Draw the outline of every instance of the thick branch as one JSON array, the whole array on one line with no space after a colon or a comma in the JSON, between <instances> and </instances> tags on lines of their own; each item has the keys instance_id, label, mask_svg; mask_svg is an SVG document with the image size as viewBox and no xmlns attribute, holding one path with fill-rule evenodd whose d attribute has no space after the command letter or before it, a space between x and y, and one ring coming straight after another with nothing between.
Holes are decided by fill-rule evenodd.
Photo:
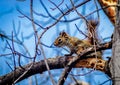
<instances>
[{"instance_id":1,"label":"thick branch","mask_svg":"<svg viewBox=\"0 0 120 85\"><path fill-rule=\"evenodd\" d=\"M27 70L29 71L22 77L21 78L19 81L24 80L22 79L28 78L28 77L38 73L43 73L41 72L47 71L47 70L44 60L40 60L42 61L32 63L28 64L24 66L22 67L24 68L19 67L14 71L11 72L5 75L0 77L0 85L4 85L11 84L18 78ZM72 56L67 56L69 57L63 56L61 57L51 58L47 59L48 64L50 68L50 70L55 69L57 69L64 68L67 64L68 63L72 60L73 60L74 57ZM95 64L96 58L86 58L85 60L84 56L81 60L77 60L79 61L73 66L76 68L81 67L92 68L95 67L91 65ZM104 67L105 65L105 61L101 59L99 59L97 60L102 62L99 62L103 64L102 65L98 63L98 66L97 64L96 69L103 71L105 71ZM108 49L112 47L111 45L112 45L110 41L109 43L101 44L100 48L99 46L97 50L99 49L100 50L104 49ZM28 68L33 64L33 65L29 70ZM87 52L91 52L93 51L89 51ZM67 67L69 68L68 65ZM102 68L100 67L103 66Z\"/></svg>"}]
</instances>

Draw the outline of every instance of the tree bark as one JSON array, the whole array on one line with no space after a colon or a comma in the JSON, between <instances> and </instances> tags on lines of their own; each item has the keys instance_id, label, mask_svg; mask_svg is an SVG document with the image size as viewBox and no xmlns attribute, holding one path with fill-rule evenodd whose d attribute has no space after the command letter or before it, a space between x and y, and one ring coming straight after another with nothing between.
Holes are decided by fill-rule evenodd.
<instances>
[{"instance_id":1,"label":"tree bark","mask_svg":"<svg viewBox=\"0 0 120 85\"><path fill-rule=\"evenodd\" d=\"M116 18L117 16L116 21L115 30L113 34L113 40L112 43L113 41L112 50L112 54L113 52L112 57L110 63L110 67L111 77L113 81L113 85L120 85L120 9L118 6L116 12L117 10L116 14L117 12ZM120 0L118 0L118 5L120 2Z\"/></svg>"}]
</instances>

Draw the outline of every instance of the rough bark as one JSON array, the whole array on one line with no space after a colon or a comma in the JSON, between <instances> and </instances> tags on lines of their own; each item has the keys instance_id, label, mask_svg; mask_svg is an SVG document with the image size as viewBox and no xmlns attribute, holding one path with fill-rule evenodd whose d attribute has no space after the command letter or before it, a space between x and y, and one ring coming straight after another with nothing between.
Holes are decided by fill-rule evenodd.
<instances>
[{"instance_id":1,"label":"rough bark","mask_svg":"<svg viewBox=\"0 0 120 85\"><path fill-rule=\"evenodd\" d=\"M110 67L111 77L113 80L113 85L120 85L120 8L117 8L117 14L116 25L115 30L113 35L113 39L112 52L113 53L110 63ZM120 0L118 0L118 5L120 2Z\"/></svg>"},{"instance_id":2,"label":"rough bark","mask_svg":"<svg viewBox=\"0 0 120 85\"><path fill-rule=\"evenodd\" d=\"M41 72L47 71L47 70L44 60L40 60L42 61L31 63L26 65L21 68L22 67L18 67L16 70L9 73L5 75L0 77L0 85L8 85L6 84L10 85L17 79L26 71L28 70L28 71L24 76L19 79L19 81L20 81L28 77L38 73L43 73ZM67 60L66 57L57 57L55 58L47 59L48 64L51 70L52 69L58 69L59 67L59 69L64 67L68 61L65 60ZM32 65L33 65L30 69L28 68Z\"/></svg>"}]
</instances>

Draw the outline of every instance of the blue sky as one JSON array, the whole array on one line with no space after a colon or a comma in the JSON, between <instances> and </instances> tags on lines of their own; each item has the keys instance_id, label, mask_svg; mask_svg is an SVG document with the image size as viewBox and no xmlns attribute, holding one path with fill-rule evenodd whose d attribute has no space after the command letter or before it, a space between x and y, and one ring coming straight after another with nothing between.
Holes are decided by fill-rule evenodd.
<instances>
[{"instance_id":1,"label":"blue sky","mask_svg":"<svg viewBox=\"0 0 120 85\"><path fill-rule=\"evenodd\" d=\"M21 40L22 33L24 38L25 37L32 35L31 34L33 34L33 30L32 26L31 21L24 17L25 18L19 18L24 16L17 11L17 9L18 9L25 14L25 15L30 16L30 1L28 0L23 0L25 1L19 0L1 0L0 5L0 32L4 33L8 36L11 36L13 29L14 25L17 31L19 30L18 38ZM81 39L85 38L80 34L79 33L75 27L75 23L76 24L80 27L81 31L82 29L85 33L85 29L84 28L86 27L84 22L82 21L84 20L75 20L77 21L66 23L60 22L46 32L42 39L42 42L47 45L50 46L58 35L60 31L66 30L71 36L75 36L80 38ZM102 11L100 11L100 24L99 28L100 34L102 38L111 37L111 35L114 29L112 24L111 23ZM8 56L4 57L0 57L0 75L6 74L7 73L11 71L7 64L6 65L6 60L13 68L13 64L11 56ZM59 51L61 51L59 55L64 55L65 53L65 51L60 48L50 48L44 47L44 48L47 58L54 57L56 56ZM35 21L45 27L49 26L50 25L55 21L49 17L50 18L45 18L41 16L34 14ZM98 84L99 81L100 83L107 79L106 75L100 72L96 72L94 73L92 73L88 76L92 76L93 80L95 81L91 83L94 85ZM27 48L32 56L34 55L35 45L34 35L31 36L31 38L25 40L24 43ZM48 16L48 15L45 10L40 3L39 0L33 0L34 2L33 9L38 13L44 14L44 15ZM54 5L52 4L47 0L42 0L45 5L52 16L58 15L61 13L57 10L53 11L49 8L54 8ZM81 13L85 13L86 14L90 12L94 7L90 4L93 2L90 2L86 7L86 11L85 9L84 11L85 7L82 6L82 7L78 9ZM10 50L4 50L4 49L6 45L6 41L4 40L3 42L0 38L0 43L2 44L0 47L3 50L0 50L0 54L2 54L10 52ZM70 14L66 16L67 19L71 19L75 18L76 14L75 12L71 12ZM65 10L65 4L70 5L69 1L67 0L63 1L65 2L59 7L63 10ZM16 44L16 50L20 52L24 52L24 48L21 46ZM27 64L29 60L22 58L21 61L23 64ZM62 1L60 0L51 0L57 4L58 4ZM38 30L39 28L39 34L40 34L44 31L37 26L36 27ZM107 54L107 53L103 56L111 56L111 53ZM38 57L38 61L39 60L43 59L43 57ZM83 1L82 0L77 2L75 3L77 4ZM85 77L81 77L81 79L85 80L86 76ZM24 83L28 80L25 80L21 82ZM20 29L19 27L19 23L21 23ZM110 40L110 39L107 40L103 42L106 42ZM101 79L102 80L97 80L97 78ZM104 85L109 85L108 83ZM54 74L54 71L51 72ZM98 75L96 77L95 73L96 74ZM15 23L13 26L13 22ZM60 75L60 71L58 74ZM56 77L59 78L59 77L60 76ZM90 78L92 78L91 77L87 77ZM9 42L11 43L10 40ZM57 49L58 51L55 50ZM5 65L6 67L3 66ZM48 75L47 72L46 74ZM87 7L88 5L88 9ZM63 17L62 19L64 19ZM50 81L49 82L50 84Z\"/></svg>"}]
</instances>

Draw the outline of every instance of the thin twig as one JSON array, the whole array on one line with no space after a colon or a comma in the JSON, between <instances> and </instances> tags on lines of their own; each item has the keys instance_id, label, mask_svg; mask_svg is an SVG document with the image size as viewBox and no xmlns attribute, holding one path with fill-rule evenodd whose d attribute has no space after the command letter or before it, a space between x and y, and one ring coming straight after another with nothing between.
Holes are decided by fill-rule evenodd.
<instances>
[{"instance_id":1,"label":"thin twig","mask_svg":"<svg viewBox=\"0 0 120 85\"><path fill-rule=\"evenodd\" d=\"M78 28L79 27L75 24L76 27L78 31L86 37L90 37L88 36Z\"/></svg>"},{"instance_id":2,"label":"thin twig","mask_svg":"<svg viewBox=\"0 0 120 85\"><path fill-rule=\"evenodd\" d=\"M100 21L100 17L98 9L99 9L97 3L97 1L95 0L94 1L96 7L98 20L98 24Z\"/></svg>"},{"instance_id":3,"label":"thin twig","mask_svg":"<svg viewBox=\"0 0 120 85\"><path fill-rule=\"evenodd\" d=\"M58 6L53 2L50 0L48 1L53 4L64 16L64 12L58 7L60 6ZM63 1L64 1L65 0L63 0Z\"/></svg>"},{"instance_id":4,"label":"thin twig","mask_svg":"<svg viewBox=\"0 0 120 85\"><path fill-rule=\"evenodd\" d=\"M74 6L74 4L72 0L70 0L71 4L72 4L73 10L75 10L78 15L79 16L86 22L88 22L86 18L81 14L77 11L76 6Z\"/></svg>"},{"instance_id":5,"label":"thin twig","mask_svg":"<svg viewBox=\"0 0 120 85\"><path fill-rule=\"evenodd\" d=\"M109 7L111 6L106 6L104 7L102 7L97 10L95 10L92 12L84 16L85 17L87 17L97 12L98 11L103 10L101 9L105 9ZM44 8L47 13L53 20L58 20L56 18L51 15L43 3L41 3L41 4ZM59 22L71 22L82 18L80 17L78 17L73 19L67 20L59 20ZM71 9L67 7L66 11L68 8L68 11ZM77 8L79 7L77 6L79 5L75 6ZM116 6L114 5L110 5L112 6ZM57 14L56 17L58 16ZM47 24L49 21L48 19L48 21ZM68 14L69 14L69 13L68 12ZM67 15L67 14L66 13L66 15Z\"/></svg>"},{"instance_id":6,"label":"thin twig","mask_svg":"<svg viewBox=\"0 0 120 85\"><path fill-rule=\"evenodd\" d=\"M38 40L38 34L34 23L33 10L33 0L30 0L30 14L32 22L31 20L32 24L32 26L34 31L35 37L35 43L36 41L36 36ZM34 63L37 56L37 52L38 46L36 44L35 48L35 52L33 61Z\"/></svg>"},{"instance_id":7,"label":"thin twig","mask_svg":"<svg viewBox=\"0 0 120 85\"><path fill-rule=\"evenodd\" d=\"M57 85L56 84L50 71L50 69L45 55L42 45L40 43L40 46L44 59L46 67L48 71L48 73L52 82L53 85Z\"/></svg>"},{"instance_id":8,"label":"thin twig","mask_svg":"<svg viewBox=\"0 0 120 85\"><path fill-rule=\"evenodd\" d=\"M14 71L8 62L6 60L6 63L12 71Z\"/></svg>"},{"instance_id":9,"label":"thin twig","mask_svg":"<svg viewBox=\"0 0 120 85\"><path fill-rule=\"evenodd\" d=\"M53 84L54 85L55 85L55 81L54 81L50 71L49 65L48 65L45 54L43 48L41 44L36 43L36 47L35 54L33 62L35 62L35 59L37 55L38 51L38 46L40 45L41 50L43 55L46 66L50 77ZM33 12L33 0L30 0L30 9L31 13L30 11L31 16L32 24L34 31L35 35L35 39L36 39L36 35L39 43L40 41L40 39L39 41L38 36L36 28L34 23Z\"/></svg>"},{"instance_id":10,"label":"thin twig","mask_svg":"<svg viewBox=\"0 0 120 85\"><path fill-rule=\"evenodd\" d=\"M49 29L55 25L59 22L61 18L73 10L75 9L72 8L70 9L60 16L54 23L49 26L46 27L44 31L44 33L43 31L38 40L40 40L45 32ZM90 1L91 0L87 0L85 1L80 4L76 6L76 8L81 6ZM42 0L38 0L42 3L43 4Z\"/></svg>"},{"instance_id":11,"label":"thin twig","mask_svg":"<svg viewBox=\"0 0 120 85\"><path fill-rule=\"evenodd\" d=\"M55 8L50 8L53 10L54 10L58 7L63 4L64 0L62 0L60 4L59 2L58 6L57 4ZM54 3L50 0L47 0L52 3Z\"/></svg>"},{"instance_id":12,"label":"thin twig","mask_svg":"<svg viewBox=\"0 0 120 85\"><path fill-rule=\"evenodd\" d=\"M30 18L18 9L17 10L18 12L31 21L32 21L31 18ZM45 28L36 22L33 22L40 27L40 28L45 29Z\"/></svg>"}]
</instances>

